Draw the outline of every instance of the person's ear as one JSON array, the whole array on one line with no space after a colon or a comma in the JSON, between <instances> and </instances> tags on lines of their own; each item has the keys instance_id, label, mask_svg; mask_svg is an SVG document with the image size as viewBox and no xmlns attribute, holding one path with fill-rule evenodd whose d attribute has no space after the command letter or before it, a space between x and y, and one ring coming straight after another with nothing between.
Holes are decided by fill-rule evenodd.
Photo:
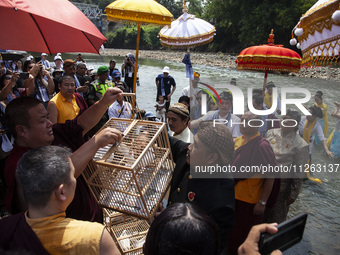
<instances>
[{"instance_id":1,"label":"person's ear","mask_svg":"<svg viewBox=\"0 0 340 255\"><path fill-rule=\"evenodd\" d=\"M59 82L58 85L59 91L61 87L61 84Z\"/></svg>"},{"instance_id":2,"label":"person's ear","mask_svg":"<svg viewBox=\"0 0 340 255\"><path fill-rule=\"evenodd\" d=\"M55 193L57 200L64 201L66 201L67 197L65 192L65 188L64 184L60 184L55 191Z\"/></svg>"},{"instance_id":3,"label":"person's ear","mask_svg":"<svg viewBox=\"0 0 340 255\"><path fill-rule=\"evenodd\" d=\"M23 125L17 125L15 128L16 134L21 137L26 137L28 129L28 128Z\"/></svg>"},{"instance_id":4,"label":"person's ear","mask_svg":"<svg viewBox=\"0 0 340 255\"><path fill-rule=\"evenodd\" d=\"M218 159L219 155L218 157L218 153L214 152L210 153L209 153L207 157L207 165L211 165L216 163Z\"/></svg>"}]
</instances>

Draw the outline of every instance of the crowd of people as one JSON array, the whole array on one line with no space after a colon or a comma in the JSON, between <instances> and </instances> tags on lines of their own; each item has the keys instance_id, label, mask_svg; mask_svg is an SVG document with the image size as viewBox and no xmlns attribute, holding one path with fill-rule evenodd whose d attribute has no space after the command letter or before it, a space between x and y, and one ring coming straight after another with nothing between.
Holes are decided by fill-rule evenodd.
<instances>
[{"instance_id":1,"label":"crowd of people","mask_svg":"<svg viewBox=\"0 0 340 255\"><path fill-rule=\"evenodd\" d=\"M304 117L297 111L289 110L282 118L287 125L270 124L266 119L277 119L279 108L271 115L258 116L248 111L241 116L233 115L233 94L229 91L223 91L215 99L199 88L200 75L195 71L190 86L184 88L178 102L172 103L176 85L175 78L170 75L170 67L164 66L162 74L156 75L156 95L155 112L146 112L142 119L165 122L169 132L169 142L175 166L167 199L169 205L165 210L160 205L160 213L152 223L144 247L144 254L259 254L257 243L261 232L275 233L277 229L268 223L280 223L286 220L289 207L298 197L304 175L298 172L288 176L281 172L264 174L252 173L237 175L230 172L213 179L204 174L198 178L193 175L197 167L232 166L238 171L245 167L305 166L311 159L311 146L319 141L329 157L340 156L339 141L340 103L335 102L336 108L330 115L338 119L335 130L327 141L325 137L328 128L327 107L323 102L323 93L319 90L315 96L315 105L308 108L311 115ZM123 92L132 92L136 58L130 53L126 55L120 72L116 67L116 60L111 60L108 66L100 66L96 71L92 66L88 68L80 53L76 59L63 60L61 54L55 55L53 65L46 60L47 54L43 53L39 58L29 58L23 63L19 61L13 65L1 68L0 83L0 119L2 128L1 165L1 180L6 193L4 199L7 213L12 215L0 220L0 250L25 249L40 254L119 254L117 247L103 225L103 213L88 187L81 173L99 148L118 142L124 134L120 131L111 127L100 129L109 118L134 118L136 113L132 104L124 99ZM270 81L264 94L261 90L253 92L253 107L259 110L271 108L273 103L272 89L276 86ZM208 98L206 105L202 105L202 97ZM236 79L232 79L230 84L236 86ZM265 125L249 125L253 123L265 123Z\"/></svg>"}]
</instances>

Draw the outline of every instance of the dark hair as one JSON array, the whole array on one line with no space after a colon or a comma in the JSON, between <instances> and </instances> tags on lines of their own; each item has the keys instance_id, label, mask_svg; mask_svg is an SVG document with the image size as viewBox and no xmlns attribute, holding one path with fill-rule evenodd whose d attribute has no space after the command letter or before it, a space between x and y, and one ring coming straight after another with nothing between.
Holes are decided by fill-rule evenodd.
<instances>
[{"instance_id":1,"label":"dark hair","mask_svg":"<svg viewBox=\"0 0 340 255\"><path fill-rule=\"evenodd\" d=\"M253 89L252 93L254 94L258 94L262 95L263 91L262 89Z\"/></svg>"},{"instance_id":2,"label":"dark hair","mask_svg":"<svg viewBox=\"0 0 340 255\"><path fill-rule=\"evenodd\" d=\"M144 243L143 251L145 255L217 255L219 250L219 234L218 229L214 221L207 215L197 207L188 203L175 203L164 210L152 223L148 232L145 244Z\"/></svg>"},{"instance_id":3,"label":"dark hair","mask_svg":"<svg viewBox=\"0 0 340 255\"><path fill-rule=\"evenodd\" d=\"M28 128L29 128L29 121L31 116L29 116L29 110L34 107L40 104L42 102L35 98L31 97L20 97L11 101L7 106L5 112L5 117L9 131L14 138L16 138L17 134L16 133L16 126L18 125L22 125Z\"/></svg>"},{"instance_id":4,"label":"dark hair","mask_svg":"<svg viewBox=\"0 0 340 255\"><path fill-rule=\"evenodd\" d=\"M256 105L260 105L264 103L264 99L262 95L257 93L253 94L252 100L253 99L255 101Z\"/></svg>"},{"instance_id":5,"label":"dark hair","mask_svg":"<svg viewBox=\"0 0 340 255\"><path fill-rule=\"evenodd\" d=\"M230 91L224 91L219 94L219 95L221 99L228 100L232 103L233 101L233 97Z\"/></svg>"},{"instance_id":6,"label":"dark hair","mask_svg":"<svg viewBox=\"0 0 340 255\"><path fill-rule=\"evenodd\" d=\"M287 109L287 111L286 115L288 115L298 123L296 124L299 124L301 119L301 114L297 111L295 111L291 109ZM299 129L299 125L296 125L295 127L295 131L297 131Z\"/></svg>"},{"instance_id":7,"label":"dark hair","mask_svg":"<svg viewBox=\"0 0 340 255\"><path fill-rule=\"evenodd\" d=\"M31 60L26 60L23 65L23 72L27 72L28 70L27 69L30 64L33 64Z\"/></svg>"},{"instance_id":8,"label":"dark hair","mask_svg":"<svg viewBox=\"0 0 340 255\"><path fill-rule=\"evenodd\" d=\"M180 103L183 101L189 104L190 106L190 98L187 96L181 96L178 101Z\"/></svg>"},{"instance_id":9,"label":"dark hair","mask_svg":"<svg viewBox=\"0 0 340 255\"><path fill-rule=\"evenodd\" d=\"M230 164L234 156L234 142L231 131L223 124L216 124L212 121L203 121L198 125L198 130L196 135L201 142L210 149L211 152L218 152L221 162L218 162L226 165Z\"/></svg>"},{"instance_id":10,"label":"dark hair","mask_svg":"<svg viewBox=\"0 0 340 255\"><path fill-rule=\"evenodd\" d=\"M70 173L71 168L68 159L71 154L71 150L67 148L63 148L58 146L43 146L31 150L23 155L20 160L17 167L17 173L20 184L23 190L24 196L28 204L38 208L46 206L52 194L57 187L63 183L67 184L71 182Z\"/></svg>"},{"instance_id":11,"label":"dark hair","mask_svg":"<svg viewBox=\"0 0 340 255\"><path fill-rule=\"evenodd\" d=\"M321 91L317 91L315 95L315 97L317 97L321 99L323 99L323 92Z\"/></svg>"},{"instance_id":12,"label":"dark hair","mask_svg":"<svg viewBox=\"0 0 340 255\"><path fill-rule=\"evenodd\" d=\"M58 78L58 84L60 84L61 85L63 81L63 80L70 79L74 81L75 80L74 77L73 77L69 75L65 75Z\"/></svg>"},{"instance_id":13,"label":"dark hair","mask_svg":"<svg viewBox=\"0 0 340 255\"><path fill-rule=\"evenodd\" d=\"M0 89L3 89L4 85L4 82L6 75L12 75L12 72L9 70L7 70L6 73L3 74L0 78Z\"/></svg>"},{"instance_id":14,"label":"dark hair","mask_svg":"<svg viewBox=\"0 0 340 255\"><path fill-rule=\"evenodd\" d=\"M321 108L315 105L314 105L310 107L309 106L309 110L311 110L313 116L320 117L318 118L323 118L323 113Z\"/></svg>"},{"instance_id":15,"label":"dark hair","mask_svg":"<svg viewBox=\"0 0 340 255\"><path fill-rule=\"evenodd\" d=\"M112 62L116 63L117 62L113 59L111 59L109 63L113 63Z\"/></svg>"}]
</instances>

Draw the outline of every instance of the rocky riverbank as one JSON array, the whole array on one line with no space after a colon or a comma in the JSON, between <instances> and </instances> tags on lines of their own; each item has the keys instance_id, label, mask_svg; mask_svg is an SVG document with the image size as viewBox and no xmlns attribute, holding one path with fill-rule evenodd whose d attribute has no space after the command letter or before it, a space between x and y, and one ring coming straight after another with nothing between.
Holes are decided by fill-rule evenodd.
<instances>
[{"instance_id":1,"label":"rocky riverbank","mask_svg":"<svg viewBox=\"0 0 340 255\"><path fill-rule=\"evenodd\" d=\"M228 68L236 69L237 66L235 62L237 56L221 53L199 52L195 52L191 54L191 60L193 65L199 64L217 67ZM312 78L318 78L327 80L340 81L340 68L318 67L313 68L302 68L298 74L293 73L289 74L301 77ZM138 53L140 58L148 58L153 59L166 60L178 62L182 61L184 55L184 51L180 51L160 50L156 51L142 50ZM119 49L105 49L105 52L100 54L104 55L125 56L129 52L135 53L135 50Z\"/></svg>"}]
</instances>

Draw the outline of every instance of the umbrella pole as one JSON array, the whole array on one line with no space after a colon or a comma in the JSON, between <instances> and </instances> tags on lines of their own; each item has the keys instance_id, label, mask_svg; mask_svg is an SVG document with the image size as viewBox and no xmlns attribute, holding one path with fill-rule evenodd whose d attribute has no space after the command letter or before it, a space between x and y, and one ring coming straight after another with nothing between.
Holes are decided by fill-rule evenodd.
<instances>
[{"instance_id":1,"label":"umbrella pole","mask_svg":"<svg viewBox=\"0 0 340 255\"><path fill-rule=\"evenodd\" d=\"M140 38L140 34L141 22L138 22L138 30L137 35L136 50L135 67L134 73L133 88L133 93L136 93L136 83L137 79L138 63L139 48Z\"/></svg>"},{"instance_id":2,"label":"umbrella pole","mask_svg":"<svg viewBox=\"0 0 340 255\"><path fill-rule=\"evenodd\" d=\"M266 85L267 83L268 69L266 69L265 74L263 88L262 94L264 97Z\"/></svg>"}]
</instances>

